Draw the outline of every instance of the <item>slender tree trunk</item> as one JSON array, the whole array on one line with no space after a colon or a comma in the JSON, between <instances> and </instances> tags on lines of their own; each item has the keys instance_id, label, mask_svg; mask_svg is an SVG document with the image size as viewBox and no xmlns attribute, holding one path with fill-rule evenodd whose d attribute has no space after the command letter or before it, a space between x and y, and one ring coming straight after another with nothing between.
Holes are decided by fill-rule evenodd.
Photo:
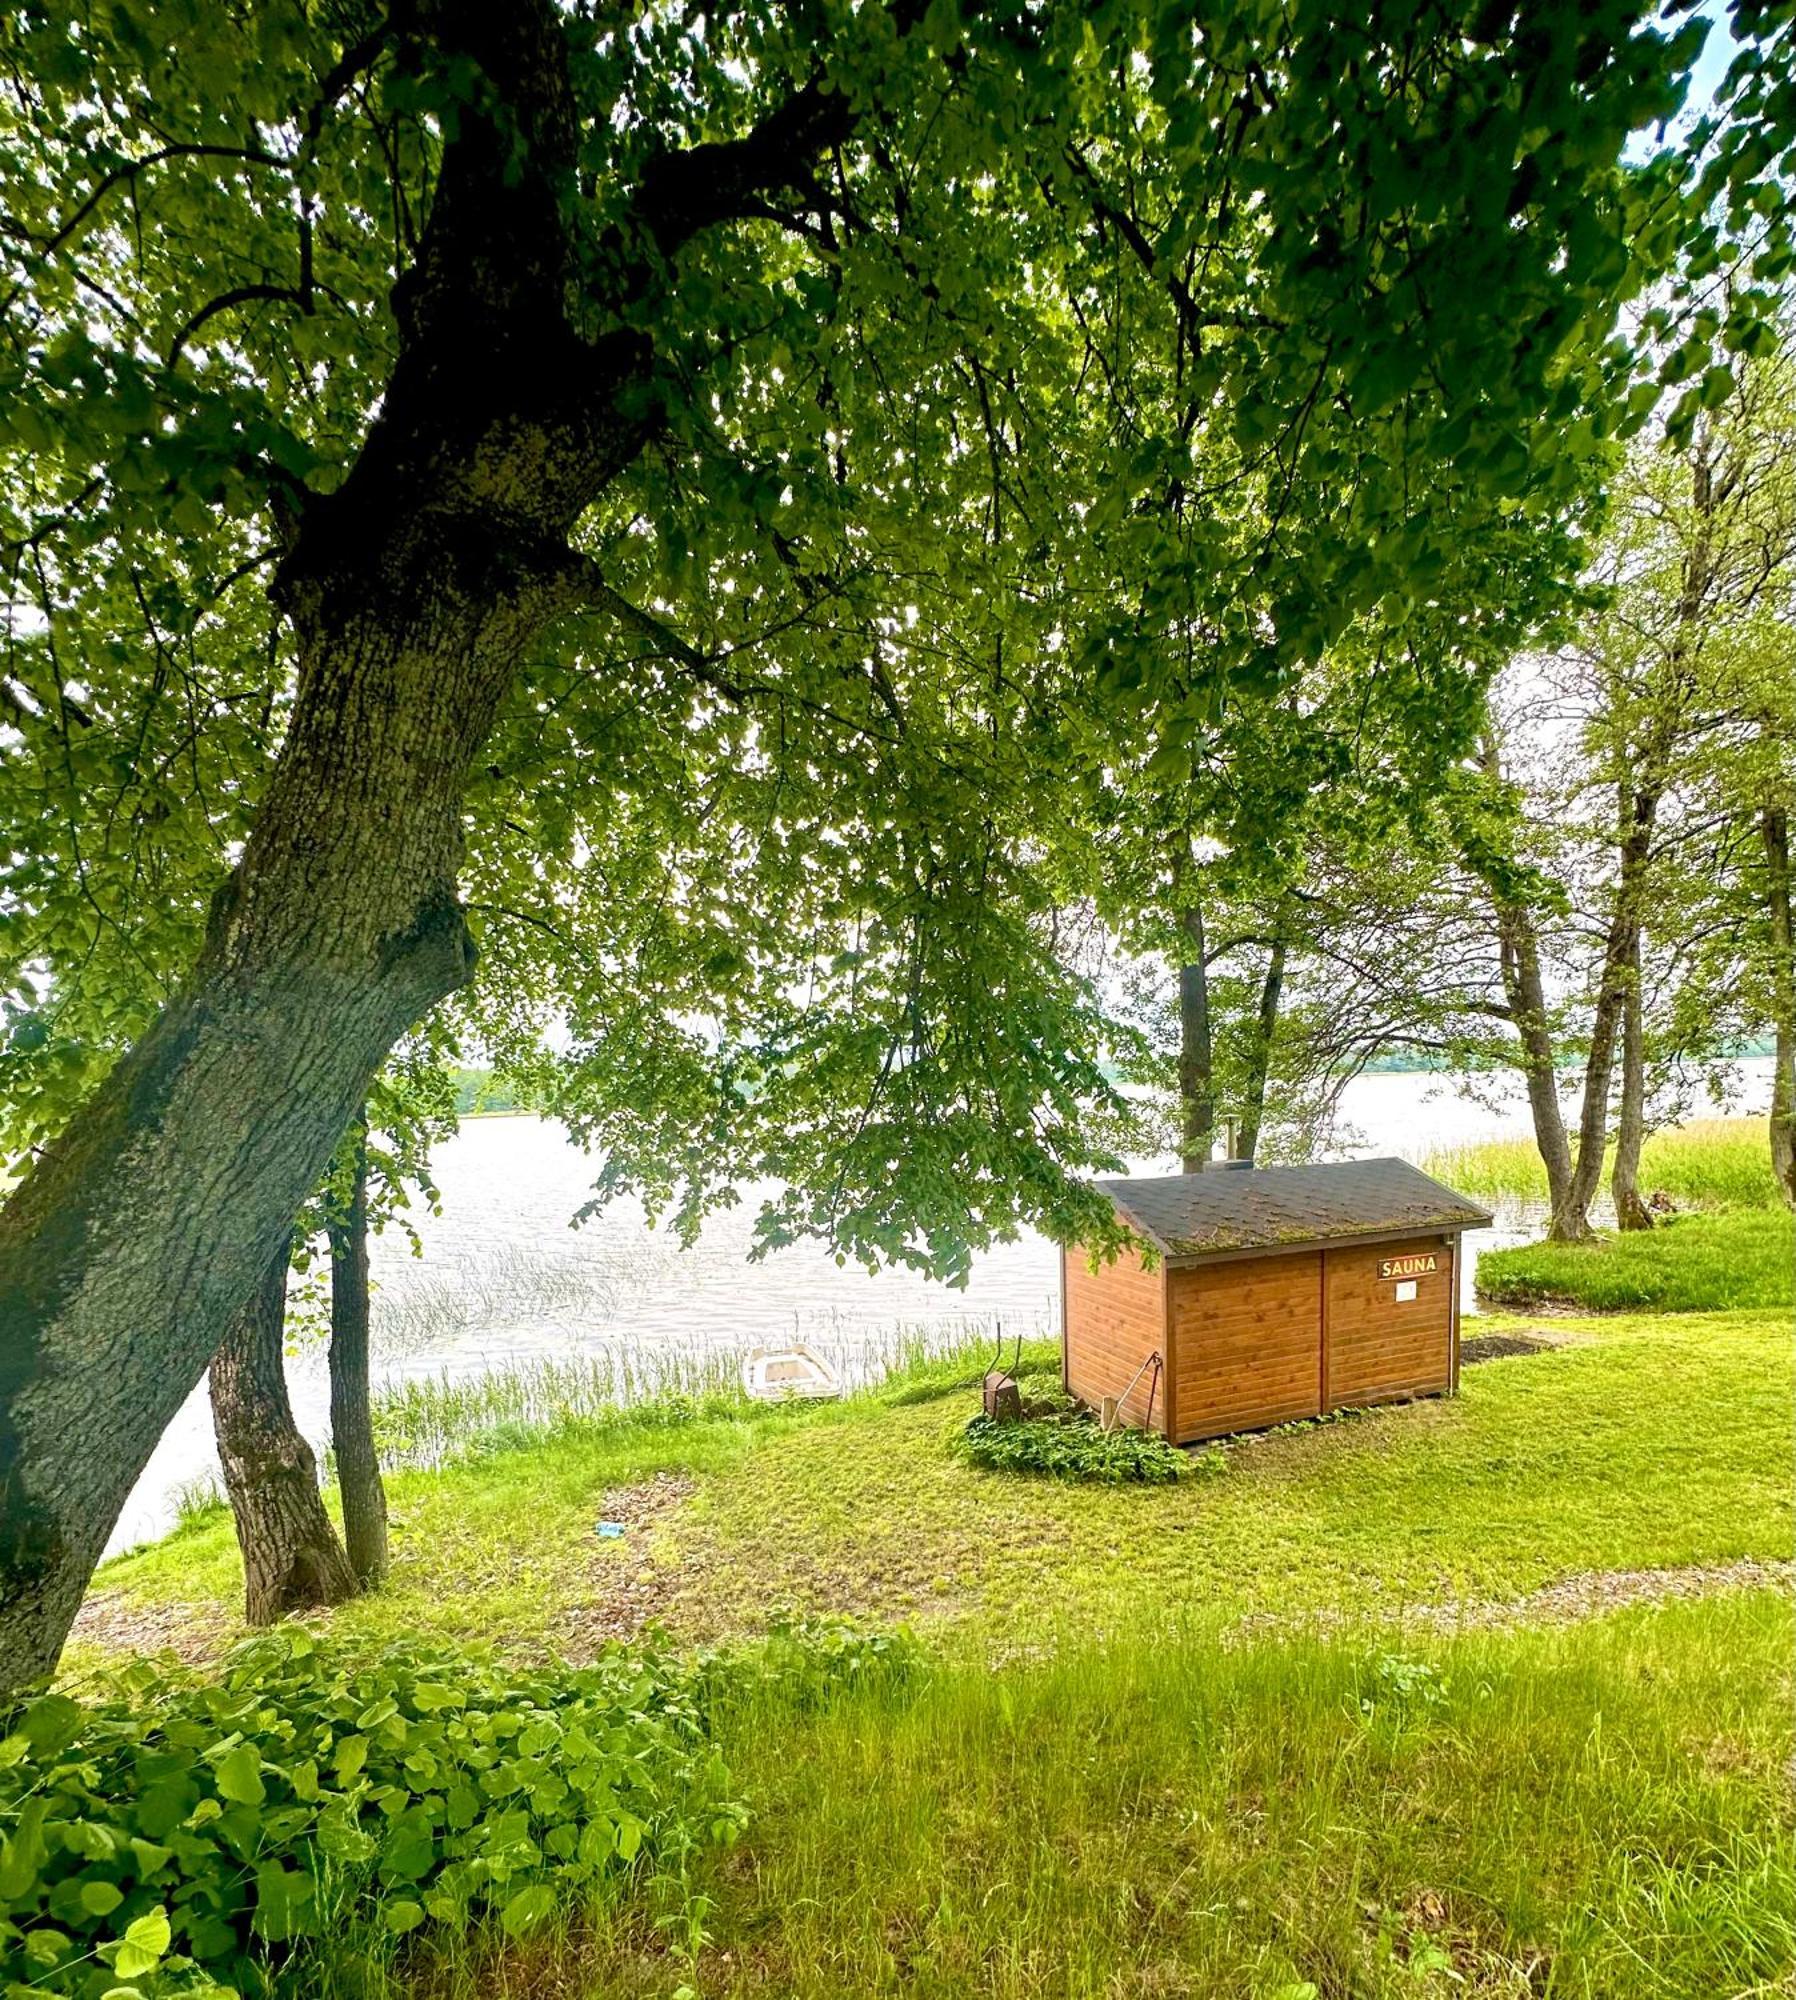
<instances>
[{"instance_id":1,"label":"slender tree trunk","mask_svg":"<svg viewBox=\"0 0 1796 2000\"><path fill-rule=\"evenodd\" d=\"M1589 1209L1599 1187L1608 1134L1608 1119L1619 1033L1631 990L1637 990L1639 944L1647 871L1660 794L1655 785L1627 792L1622 826L1619 875L1604 953L1584 1075L1578 1145L1562 1218L1556 1217L1552 1240L1580 1240L1590 1235Z\"/></svg>"},{"instance_id":2,"label":"slender tree trunk","mask_svg":"<svg viewBox=\"0 0 1796 2000\"><path fill-rule=\"evenodd\" d=\"M331 1433L349 1560L360 1584L371 1589L384 1580L388 1563L387 1505L373 1434L370 1397L367 1165L365 1143L358 1146L348 1214L328 1224L331 1271L331 1335L329 1353Z\"/></svg>"},{"instance_id":3,"label":"slender tree trunk","mask_svg":"<svg viewBox=\"0 0 1796 2000\"><path fill-rule=\"evenodd\" d=\"M1793 933L1788 816L1782 808L1766 807L1760 815L1760 830L1766 856L1771 962L1771 989L1775 1040L1773 1090L1769 1121L1770 1152L1775 1177L1785 1203L1796 1209L1796 937Z\"/></svg>"},{"instance_id":4,"label":"slender tree trunk","mask_svg":"<svg viewBox=\"0 0 1796 2000\"><path fill-rule=\"evenodd\" d=\"M1263 1124L1266 1089L1277 1026L1288 952L1287 943L1282 933L1274 937L1262 986L1250 1055L1244 1111L1235 1156L1251 1164L1255 1158Z\"/></svg>"},{"instance_id":5,"label":"slender tree trunk","mask_svg":"<svg viewBox=\"0 0 1796 2000\"><path fill-rule=\"evenodd\" d=\"M289 1247L286 1238L241 1309L233 1317L210 1365L210 1391L215 1433L244 1567L246 1620L253 1625L267 1624L293 1612L338 1603L356 1594L356 1578L323 1504L314 1454L293 1420L285 1376L284 1341Z\"/></svg>"},{"instance_id":6,"label":"slender tree trunk","mask_svg":"<svg viewBox=\"0 0 1796 2000\"><path fill-rule=\"evenodd\" d=\"M273 588L293 635L299 675L289 731L237 870L217 901L201 957L187 984L0 1209L0 1691L50 1673L99 1553L148 1455L270 1263L396 1037L468 976L473 954L455 893L465 776L527 649L552 619L595 595L565 539L584 510L640 449L648 420L623 400L643 377L647 339L620 331L588 341L566 319L571 263L561 192L574 173L578 132L560 13L540 0L491 10L444 0L424 30L465 51L493 94L462 112L444 153L417 258L395 293L399 356L358 461L335 491L304 500ZM647 225L677 243L705 194L683 186L687 206L652 211Z\"/></svg>"},{"instance_id":7,"label":"slender tree trunk","mask_svg":"<svg viewBox=\"0 0 1796 2000\"><path fill-rule=\"evenodd\" d=\"M1555 1057L1535 927L1529 912L1514 904L1499 903L1497 910L1500 965L1507 1002L1520 1047L1520 1059L1537 1147L1546 1170L1549 1194L1549 1235L1556 1240L1573 1240L1577 1232L1569 1218L1573 1160L1558 1092Z\"/></svg>"},{"instance_id":8,"label":"slender tree trunk","mask_svg":"<svg viewBox=\"0 0 1796 2000\"><path fill-rule=\"evenodd\" d=\"M1185 941L1185 962L1179 970L1180 1046L1177 1069L1180 1103L1182 1170L1187 1173L1201 1172L1212 1158L1215 1130L1213 1048L1205 951L1205 934L1201 909L1194 904L1182 913L1180 921Z\"/></svg>"},{"instance_id":9,"label":"slender tree trunk","mask_svg":"<svg viewBox=\"0 0 1796 2000\"><path fill-rule=\"evenodd\" d=\"M1653 1217L1639 1191L1638 1174L1645 1129L1645 1070L1641 932L1637 924L1622 1019L1622 1087L1611 1185L1618 1227L1622 1232L1652 1229Z\"/></svg>"}]
</instances>

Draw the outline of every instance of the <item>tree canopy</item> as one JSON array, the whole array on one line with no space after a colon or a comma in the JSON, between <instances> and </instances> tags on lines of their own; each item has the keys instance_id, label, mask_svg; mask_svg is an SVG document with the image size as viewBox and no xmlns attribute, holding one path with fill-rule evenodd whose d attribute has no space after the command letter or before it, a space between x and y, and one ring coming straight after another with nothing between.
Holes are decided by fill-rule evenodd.
<instances>
[{"instance_id":1,"label":"tree canopy","mask_svg":"<svg viewBox=\"0 0 1796 2000\"><path fill-rule=\"evenodd\" d=\"M1225 727L1343 645L1420 743L1470 728L1476 644L1577 569L1572 526L1623 413L1617 315L1679 238L1683 163L1626 165L1631 142L1672 115L1702 26L1661 27L1633 0L1373 6L1113 4L675 9L444 0L242 10L27 4L0 25L0 526L9 619L2 872L14 1054L66 1051L49 1142L0 1217L0 1445L4 1671L51 1658L112 1508L320 1173L393 1041L472 974L474 930L573 940L554 972L583 1048L578 1085L615 1181L681 1182L688 1211L724 1196L738 1166L786 1175L794 1192L765 1226L955 1270L976 1238L1032 1214L1063 1234L1101 1224L1077 1177L1093 1151L1080 1108L1103 1095L1092 993L1054 952L1052 863L1090 872L1088 800L1104 785L1185 786ZM1236 775L1230 839L1275 849L1292 774L1327 779L1330 733L1294 730L1287 756Z\"/></svg>"}]
</instances>

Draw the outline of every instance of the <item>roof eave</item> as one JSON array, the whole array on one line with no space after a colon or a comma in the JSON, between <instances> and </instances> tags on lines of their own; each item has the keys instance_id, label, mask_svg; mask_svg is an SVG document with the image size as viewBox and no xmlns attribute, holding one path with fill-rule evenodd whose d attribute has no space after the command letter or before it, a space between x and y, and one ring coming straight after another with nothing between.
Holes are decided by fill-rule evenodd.
<instances>
[{"instance_id":1,"label":"roof eave","mask_svg":"<svg viewBox=\"0 0 1796 2000\"><path fill-rule=\"evenodd\" d=\"M1456 1236L1467 1230L1489 1226L1492 1218L1485 1215L1482 1220L1439 1220L1393 1228L1306 1237L1285 1241L1267 1241L1200 1251L1181 1251L1169 1248L1161 1251L1168 1268L1177 1269L1218 1262L1278 1255L1292 1255L1321 1250L1407 1240L1426 1235Z\"/></svg>"}]
</instances>

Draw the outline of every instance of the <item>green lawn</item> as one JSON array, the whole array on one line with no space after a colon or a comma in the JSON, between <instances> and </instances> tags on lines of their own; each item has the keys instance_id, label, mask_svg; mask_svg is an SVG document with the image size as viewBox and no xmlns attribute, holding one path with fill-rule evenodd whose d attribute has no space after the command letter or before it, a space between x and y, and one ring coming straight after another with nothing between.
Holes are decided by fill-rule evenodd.
<instances>
[{"instance_id":1,"label":"green lawn","mask_svg":"<svg viewBox=\"0 0 1796 2000\"><path fill-rule=\"evenodd\" d=\"M1700 1312L1735 1309L1788 1308L1796 1301L1796 1222L1786 1210L1775 1208L1677 1216L1651 1230L1602 1237L1581 1245L1535 1244L1481 1254L1476 1270L1480 1292L1493 1301L1520 1309L1548 1303L1598 1311Z\"/></svg>"},{"instance_id":2,"label":"green lawn","mask_svg":"<svg viewBox=\"0 0 1796 2000\"><path fill-rule=\"evenodd\" d=\"M375 1637L415 1632L575 1651L639 1605L686 1637L755 1631L779 1605L978 1626L1007 1644L1144 1600L1232 1612L1373 1611L1445 1598L1505 1599L1583 1570L1634 1569L1783 1555L1790 1547L1791 1374L1787 1317L1746 1314L1558 1322L1572 1345L1466 1369L1461 1397L1388 1409L1236 1445L1223 1476L1162 1487L1095 1488L979 1471L946 1449L972 1402L929 1381L807 1412L679 1427L575 1424L534 1444L391 1481L396 1564L388 1591L337 1614L337 1625ZM104 1567L97 1582L116 1612L163 1623L196 1616L221 1637L231 1633L241 1574L228 1516L223 1513ZM620 1541L598 1541L592 1527L613 1493L660 1473L680 1474L691 1492L655 1508Z\"/></svg>"},{"instance_id":3,"label":"green lawn","mask_svg":"<svg viewBox=\"0 0 1796 2000\"><path fill-rule=\"evenodd\" d=\"M1644 1194L1664 1194L1680 1206L1776 1208L1780 1198L1771 1165L1766 1126L1763 1118L1709 1118L1648 1135L1643 1148L1639 1179ZM1437 1151L1421 1162L1427 1171L1467 1194L1487 1200L1547 1202L1548 1192L1544 1163L1532 1138L1489 1141ZM1603 1168L1602 1185L1608 1187L1612 1147Z\"/></svg>"},{"instance_id":4,"label":"green lawn","mask_svg":"<svg viewBox=\"0 0 1796 2000\"><path fill-rule=\"evenodd\" d=\"M683 1639L743 1640L788 1605L914 1624L923 1642L902 1675L876 1665L833 1695L747 1669L722 1676L715 1739L752 1818L743 1841L675 1887L657 1877L521 1945L459 1947L438 1961L425 1934L401 1987L446 1995L821 2000L851 1993L1002 2000L1571 2000L1695 2000L1785 1992L1796 1969L1796 1820L1790 1805L1792 1606L1786 1591L1730 1588L1683 1602L1631 1603L1635 1572L1787 1559L1791 1545L1789 1316L1740 1313L1554 1322L1567 1345L1467 1368L1462 1396L1297 1429L1230 1449L1224 1474L1167 1488L1080 1486L979 1471L946 1448L973 1401L941 1368L832 1408L676 1424L586 1420L393 1485L397 1564L391 1589L331 1621L354 1644L420 1633L579 1653L645 1612ZM98 1587L113 1634L231 1636L238 1571L228 1520L220 1513L103 1569ZM1520 1599L1570 1579L1616 1611L1551 1617ZM620 1542L592 1535L601 1511L635 1523Z\"/></svg>"}]
</instances>

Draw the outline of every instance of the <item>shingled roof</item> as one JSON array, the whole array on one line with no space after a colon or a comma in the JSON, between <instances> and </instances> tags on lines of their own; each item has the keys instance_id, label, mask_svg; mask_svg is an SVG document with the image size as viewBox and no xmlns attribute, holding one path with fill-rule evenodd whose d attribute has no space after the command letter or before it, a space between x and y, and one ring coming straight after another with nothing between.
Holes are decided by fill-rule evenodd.
<instances>
[{"instance_id":1,"label":"shingled roof","mask_svg":"<svg viewBox=\"0 0 1796 2000\"><path fill-rule=\"evenodd\" d=\"M1492 1222L1491 1214L1401 1159L1381 1159L1250 1169L1217 1169L1173 1176L1099 1180L1095 1187L1110 1197L1129 1228L1171 1260L1193 1259L1249 1249L1295 1248L1307 1244L1483 1227Z\"/></svg>"}]
</instances>

